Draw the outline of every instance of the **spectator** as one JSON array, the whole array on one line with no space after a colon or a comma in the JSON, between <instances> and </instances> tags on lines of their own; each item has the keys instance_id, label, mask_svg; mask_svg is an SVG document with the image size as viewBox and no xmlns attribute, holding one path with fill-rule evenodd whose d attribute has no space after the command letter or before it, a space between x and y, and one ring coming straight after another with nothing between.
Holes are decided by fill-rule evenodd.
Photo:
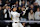
<instances>
[{"instance_id":1,"label":"spectator","mask_svg":"<svg viewBox=\"0 0 40 27\"><path fill-rule=\"evenodd\" d=\"M18 1L16 1L16 7L18 7Z\"/></svg>"},{"instance_id":2,"label":"spectator","mask_svg":"<svg viewBox=\"0 0 40 27\"><path fill-rule=\"evenodd\" d=\"M21 0L19 0L19 6L21 6Z\"/></svg>"},{"instance_id":3,"label":"spectator","mask_svg":"<svg viewBox=\"0 0 40 27\"><path fill-rule=\"evenodd\" d=\"M33 4L32 6L31 4L30 9L33 9L33 13L35 10Z\"/></svg>"},{"instance_id":4,"label":"spectator","mask_svg":"<svg viewBox=\"0 0 40 27\"><path fill-rule=\"evenodd\" d=\"M21 14L21 18L23 15L24 8L22 6L21 11L22 11Z\"/></svg>"},{"instance_id":5,"label":"spectator","mask_svg":"<svg viewBox=\"0 0 40 27\"><path fill-rule=\"evenodd\" d=\"M3 10L7 7L5 6L1 7L3 8Z\"/></svg>"},{"instance_id":6,"label":"spectator","mask_svg":"<svg viewBox=\"0 0 40 27\"><path fill-rule=\"evenodd\" d=\"M33 3L35 11L33 12L36 12L38 5L38 4L34 2L34 5Z\"/></svg>"},{"instance_id":7,"label":"spectator","mask_svg":"<svg viewBox=\"0 0 40 27\"><path fill-rule=\"evenodd\" d=\"M20 15L21 19L20 17L21 21L26 21L25 15L25 11L23 10L26 10L22 7L21 9L22 11Z\"/></svg>"},{"instance_id":8,"label":"spectator","mask_svg":"<svg viewBox=\"0 0 40 27\"><path fill-rule=\"evenodd\" d=\"M10 10L9 6L6 6L6 10L5 8L4 11L5 16L4 16L6 20L10 19L9 14L9 10Z\"/></svg>"},{"instance_id":9,"label":"spectator","mask_svg":"<svg viewBox=\"0 0 40 27\"><path fill-rule=\"evenodd\" d=\"M34 14L33 10L30 10L29 14L28 15L29 22L31 20L34 20Z\"/></svg>"},{"instance_id":10,"label":"spectator","mask_svg":"<svg viewBox=\"0 0 40 27\"><path fill-rule=\"evenodd\" d=\"M21 4L21 7L25 6L25 1L23 0Z\"/></svg>"},{"instance_id":11,"label":"spectator","mask_svg":"<svg viewBox=\"0 0 40 27\"><path fill-rule=\"evenodd\" d=\"M28 11L29 13L32 8L34 12L34 6L32 5L30 5L29 9L28 7Z\"/></svg>"},{"instance_id":12,"label":"spectator","mask_svg":"<svg viewBox=\"0 0 40 27\"><path fill-rule=\"evenodd\" d=\"M29 3L32 4L36 1L34 0L29 0Z\"/></svg>"},{"instance_id":13,"label":"spectator","mask_svg":"<svg viewBox=\"0 0 40 27\"><path fill-rule=\"evenodd\" d=\"M38 7L37 10L35 13L35 20L40 20L40 11Z\"/></svg>"},{"instance_id":14,"label":"spectator","mask_svg":"<svg viewBox=\"0 0 40 27\"><path fill-rule=\"evenodd\" d=\"M1 6L0 7L0 20L4 20L4 13Z\"/></svg>"},{"instance_id":15,"label":"spectator","mask_svg":"<svg viewBox=\"0 0 40 27\"><path fill-rule=\"evenodd\" d=\"M21 10L21 7L18 7L17 12L19 13L23 12Z\"/></svg>"},{"instance_id":16,"label":"spectator","mask_svg":"<svg viewBox=\"0 0 40 27\"><path fill-rule=\"evenodd\" d=\"M40 0L36 0L35 2L37 2L40 7Z\"/></svg>"},{"instance_id":17,"label":"spectator","mask_svg":"<svg viewBox=\"0 0 40 27\"><path fill-rule=\"evenodd\" d=\"M0 6L2 6L2 1L0 0Z\"/></svg>"},{"instance_id":18,"label":"spectator","mask_svg":"<svg viewBox=\"0 0 40 27\"><path fill-rule=\"evenodd\" d=\"M25 7L29 7L30 3L29 5L29 1L27 1Z\"/></svg>"}]
</instances>

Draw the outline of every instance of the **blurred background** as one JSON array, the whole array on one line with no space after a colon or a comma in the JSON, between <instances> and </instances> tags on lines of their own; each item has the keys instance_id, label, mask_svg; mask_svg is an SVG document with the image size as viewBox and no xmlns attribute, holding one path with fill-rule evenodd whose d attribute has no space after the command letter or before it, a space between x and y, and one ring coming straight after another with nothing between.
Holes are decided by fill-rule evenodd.
<instances>
[{"instance_id":1,"label":"blurred background","mask_svg":"<svg viewBox=\"0 0 40 27\"><path fill-rule=\"evenodd\" d=\"M20 13L21 13L19 19L20 17L20 21L40 21L40 0L0 0L0 27L3 26L5 27L6 26L12 27L12 22L9 22L9 23L2 21L5 20L11 20L12 19L10 13L12 10L11 10L15 4L16 8L17 6L17 12ZM30 23L28 23L24 22L26 23L22 22L23 26L26 27L30 27L30 25L31 27ZM33 25L32 26L36 26L34 24L35 24L34 22ZM38 22L38 24L39 24L39 23Z\"/></svg>"}]
</instances>

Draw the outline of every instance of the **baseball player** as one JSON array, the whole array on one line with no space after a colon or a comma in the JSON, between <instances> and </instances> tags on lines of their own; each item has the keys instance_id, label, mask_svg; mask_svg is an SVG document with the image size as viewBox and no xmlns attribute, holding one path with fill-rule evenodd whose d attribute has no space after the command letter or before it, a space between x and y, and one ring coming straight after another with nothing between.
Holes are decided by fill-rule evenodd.
<instances>
[{"instance_id":1,"label":"baseball player","mask_svg":"<svg viewBox=\"0 0 40 27\"><path fill-rule=\"evenodd\" d=\"M15 7L13 8L12 9L11 14L13 22L12 25L12 27L23 27L23 26L20 22L19 24L20 20L19 19L20 13L16 12L17 8Z\"/></svg>"}]
</instances>

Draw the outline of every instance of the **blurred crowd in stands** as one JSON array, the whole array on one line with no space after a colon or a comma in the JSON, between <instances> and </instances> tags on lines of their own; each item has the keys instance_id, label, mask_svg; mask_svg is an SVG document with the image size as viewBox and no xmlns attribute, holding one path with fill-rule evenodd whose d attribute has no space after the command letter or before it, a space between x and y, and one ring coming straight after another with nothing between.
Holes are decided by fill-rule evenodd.
<instances>
[{"instance_id":1,"label":"blurred crowd in stands","mask_svg":"<svg viewBox=\"0 0 40 27\"><path fill-rule=\"evenodd\" d=\"M40 18L40 0L19 0L19 9L18 7L19 11L20 9L19 14L21 10L22 11L21 18L21 20L30 20L28 21L32 20L34 21L35 19L37 21L38 20L39 22ZM23 14L23 15L22 16L22 14Z\"/></svg>"},{"instance_id":2,"label":"blurred crowd in stands","mask_svg":"<svg viewBox=\"0 0 40 27\"><path fill-rule=\"evenodd\" d=\"M6 20L11 19L11 15L10 14L11 10L13 7L14 6L18 7L17 8L17 12L20 13L21 13L20 16L20 20L24 21L29 20L40 20L40 1L39 3L40 0L11 0L13 1L9 0L0 0L0 20L3 19L8 19Z\"/></svg>"},{"instance_id":3,"label":"blurred crowd in stands","mask_svg":"<svg viewBox=\"0 0 40 27\"><path fill-rule=\"evenodd\" d=\"M11 25L13 24L2 21L4 20L10 20L11 18L9 16L9 12L7 11L11 9L10 5L11 7L11 0L0 0L0 27L7 27L5 26L9 25L9 27L13 27Z\"/></svg>"},{"instance_id":4,"label":"blurred crowd in stands","mask_svg":"<svg viewBox=\"0 0 40 27\"><path fill-rule=\"evenodd\" d=\"M9 15L8 12L9 9L12 9L10 8L11 4L10 6L11 2L10 4L11 1L7 0L0 0L0 20L2 20L6 17L7 18L8 17L9 19L9 16L6 15Z\"/></svg>"},{"instance_id":5,"label":"blurred crowd in stands","mask_svg":"<svg viewBox=\"0 0 40 27\"><path fill-rule=\"evenodd\" d=\"M28 21L32 20L31 21L37 20L35 21L40 21L40 0L11 0L13 1L9 0L0 0L0 20L11 20L11 15L10 14L11 10L13 7L14 6L18 7L17 8L17 12L22 14L20 14L20 19L21 21L25 21L30 20ZM24 22L23 24L25 24Z\"/></svg>"}]
</instances>

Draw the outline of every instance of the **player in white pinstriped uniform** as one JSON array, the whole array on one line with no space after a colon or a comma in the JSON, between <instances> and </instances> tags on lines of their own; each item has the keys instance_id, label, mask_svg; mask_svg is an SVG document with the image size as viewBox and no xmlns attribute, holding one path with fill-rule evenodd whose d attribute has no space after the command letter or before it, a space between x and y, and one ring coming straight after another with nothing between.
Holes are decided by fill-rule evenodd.
<instances>
[{"instance_id":1,"label":"player in white pinstriped uniform","mask_svg":"<svg viewBox=\"0 0 40 27\"><path fill-rule=\"evenodd\" d=\"M23 27L23 26L20 22L19 24L20 20L19 19L20 13L16 12L17 8L15 6L12 10L14 11L11 11L12 19L13 20L12 27Z\"/></svg>"}]
</instances>

